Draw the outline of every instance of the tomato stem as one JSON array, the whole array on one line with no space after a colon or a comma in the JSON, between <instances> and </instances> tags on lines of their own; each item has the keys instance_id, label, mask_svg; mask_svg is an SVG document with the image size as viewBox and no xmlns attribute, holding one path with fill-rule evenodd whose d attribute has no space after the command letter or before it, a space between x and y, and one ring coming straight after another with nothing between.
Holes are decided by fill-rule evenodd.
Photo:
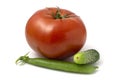
<instances>
[{"instance_id":1,"label":"tomato stem","mask_svg":"<svg viewBox=\"0 0 120 80\"><path fill-rule=\"evenodd\" d=\"M61 13L60 8L58 7L57 6L57 10L55 14L53 12L52 15L54 18L55 19L62 19L70 17L67 15L69 14L61 15Z\"/></svg>"}]
</instances>

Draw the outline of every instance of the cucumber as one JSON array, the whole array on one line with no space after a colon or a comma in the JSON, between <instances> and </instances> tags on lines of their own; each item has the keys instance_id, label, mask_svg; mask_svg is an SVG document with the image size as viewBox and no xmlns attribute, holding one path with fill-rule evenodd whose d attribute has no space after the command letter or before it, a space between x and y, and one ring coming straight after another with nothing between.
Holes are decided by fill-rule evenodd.
<instances>
[{"instance_id":1,"label":"cucumber","mask_svg":"<svg viewBox=\"0 0 120 80\"><path fill-rule=\"evenodd\" d=\"M99 60L100 56L97 50L93 49L88 49L90 50L82 51L81 51L77 53L73 56L73 61L78 64L89 64L94 63Z\"/></svg>"}]
</instances>

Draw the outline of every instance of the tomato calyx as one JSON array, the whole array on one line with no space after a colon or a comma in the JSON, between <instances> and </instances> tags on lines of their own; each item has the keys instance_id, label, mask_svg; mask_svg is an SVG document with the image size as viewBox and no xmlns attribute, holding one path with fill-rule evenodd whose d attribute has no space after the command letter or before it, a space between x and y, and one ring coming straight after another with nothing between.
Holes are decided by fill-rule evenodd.
<instances>
[{"instance_id":1,"label":"tomato calyx","mask_svg":"<svg viewBox=\"0 0 120 80\"><path fill-rule=\"evenodd\" d=\"M56 19L60 19L69 18L70 16L69 17L70 14L61 15L61 12L59 7L57 7L57 9L56 13L52 13L53 18Z\"/></svg>"}]
</instances>

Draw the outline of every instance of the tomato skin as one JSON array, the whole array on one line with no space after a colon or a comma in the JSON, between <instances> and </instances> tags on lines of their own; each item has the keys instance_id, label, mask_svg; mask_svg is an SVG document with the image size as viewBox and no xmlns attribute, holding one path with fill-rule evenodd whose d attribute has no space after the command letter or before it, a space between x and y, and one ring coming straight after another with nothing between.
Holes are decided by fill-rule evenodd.
<instances>
[{"instance_id":1,"label":"tomato skin","mask_svg":"<svg viewBox=\"0 0 120 80\"><path fill-rule=\"evenodd\" d=\"M61 13L61 15L70 14L70 17L61 19L54 19L52 15L54 13L56 13L57 8L47 8L38 11L34 14L31 16L26 25L25 33L26 35L26 39L31 48L36 52L43 55L44 56L48 58L57 59L64 59L71 56L77 52L82 48L85 43L86 39L86 30L84 25L82 21L78 16L73 13L69 11L64 9L60 9Z\"/></svg>"}]
</instances>

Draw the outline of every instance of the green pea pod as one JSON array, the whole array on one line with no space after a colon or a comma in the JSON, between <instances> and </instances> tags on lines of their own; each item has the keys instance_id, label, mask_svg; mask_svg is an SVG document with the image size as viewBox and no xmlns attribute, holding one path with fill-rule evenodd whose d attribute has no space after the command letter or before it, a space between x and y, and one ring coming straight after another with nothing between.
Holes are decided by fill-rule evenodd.
<instances>
[{"instance_id":1,"label":"green pea pod","mask_svg":"<svg viewBox=\"0 0 120 80\"><path fill-rule=\"evenodd\" d=\"M98 67L97 66L89 65L81 65L74 63L65 61L55 60L48 59L44 58L29 58L26 54L25 56L21 56L18 60L17 58L16 64L17 63L20 61L21 63L21 60L23 64L23 62L26 63L37 66L42 67L48 68L51 69L63 71L76 73L80 73L89 74L95 72Z\"/></svg>"}]
</instances>

